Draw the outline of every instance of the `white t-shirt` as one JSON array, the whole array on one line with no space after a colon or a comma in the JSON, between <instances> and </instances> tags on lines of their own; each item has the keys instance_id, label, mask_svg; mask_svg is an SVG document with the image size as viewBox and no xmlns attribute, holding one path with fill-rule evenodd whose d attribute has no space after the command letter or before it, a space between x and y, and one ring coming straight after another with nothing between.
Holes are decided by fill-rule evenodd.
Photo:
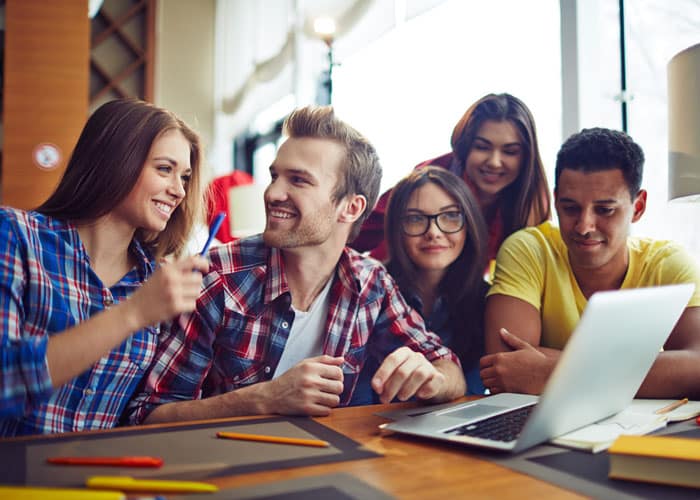
<instances>
[{"instance_id":1,"label":"white t-shirt","mask_svg":"<svg viewBox=\"0 0 700 500\"><path fill-rule=\"evenodd\" d=\"M332 281L332 276L307 311L299 311L292 307L295 315L286 344L274 374L273 379L278 377L303 360L309 358L321 355L323 351L323 343L325 339L324 330L329 308L329 294Z\"/></svg>"}]
</instances>

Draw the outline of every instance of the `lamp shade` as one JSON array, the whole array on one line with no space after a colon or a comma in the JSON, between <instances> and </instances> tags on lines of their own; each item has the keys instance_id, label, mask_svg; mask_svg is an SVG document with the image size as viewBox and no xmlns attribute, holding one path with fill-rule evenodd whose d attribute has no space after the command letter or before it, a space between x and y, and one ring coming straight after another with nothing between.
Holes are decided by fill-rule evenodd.
<instances>
[{"instance_id":1,"label":"lamp shade","mask_svg":"<svg viewBox=\"0 0 700 500\"><path fill-rule=\"evenodd\" d=\"M669 200L679 199L691 201L700 200L700 43L678 53L670 61L668 65L669 176Z\"/></svg>"}]
</instances>

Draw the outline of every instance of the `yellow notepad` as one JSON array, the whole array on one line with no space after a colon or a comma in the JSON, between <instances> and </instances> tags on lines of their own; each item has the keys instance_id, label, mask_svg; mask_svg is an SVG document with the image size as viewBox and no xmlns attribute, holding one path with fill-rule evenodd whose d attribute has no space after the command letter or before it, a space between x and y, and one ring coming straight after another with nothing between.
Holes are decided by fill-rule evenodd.
<instances>
[{"instance_id":1,"label":"yellow notepad","mask_svg":"<svg viewBox=\"0 0 700 500\"><path fill-rule=\"evenodd\" d=\"M666 436L620 436L609 449L610 457L610 465L609 478L620 479L700 488L700 439L685 438Z\"/></svg>"}]
</instances>

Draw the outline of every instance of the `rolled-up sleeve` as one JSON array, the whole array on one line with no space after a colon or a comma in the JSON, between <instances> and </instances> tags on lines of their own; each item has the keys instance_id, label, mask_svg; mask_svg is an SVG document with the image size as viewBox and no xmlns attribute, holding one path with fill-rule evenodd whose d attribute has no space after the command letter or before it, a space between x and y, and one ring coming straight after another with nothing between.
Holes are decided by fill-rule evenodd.
<instances>
[{"instance_id":1,"label":"rolled-up sleeve","mask_svg":"<svg viewBox=\"0 0 700 500\"><path fill-rule=\"evenodd\" d=\"M205 279L205 288L197 303L196 309L192 313L180 315L171 322L162 325L155 357L134 396L129 403L122 418L122 422L131 425L141 424L158 405L200 399L202 394L202 385L212 365L216 330L221 318L223 308L220 282L216 280L208 286Z\"/></svg>"},{"instance_id":2,"label":"rolled-up sleeve","mask_svg":"<svg viewBox=\"0 0 700 500\"><path fill-rule=\"evenodd\" d=\"M53 390L46 358L47 336L42 332L33 333L24 323L26 278L23 257L14 228L6 218L0 216L0 275L0 305L2 312L0 319L0 357L2 364L0 375L0 418L19 417L27 413L30 409L47 400Z\"/></svg>"},{"instance_id":3,"label":"rolled-up sleeve","mask_svg":"<svg viewBox=\"0 0 700 500\"><path fill-rule=\"evenodd\" d=\"M420 314L408 305L391 278L385 275L383 284L385 291L384 299L381 312L375 325L375 333L384 333L376 336L376 342L375 347L379 349L384 357L400 347L406 346L417 352L421 353L431 362L442 359L449 359L459 366L461 366L459 359L450 349L443 345L438 335L427 329L424 321Z\"/></svg>"}]
</instances>

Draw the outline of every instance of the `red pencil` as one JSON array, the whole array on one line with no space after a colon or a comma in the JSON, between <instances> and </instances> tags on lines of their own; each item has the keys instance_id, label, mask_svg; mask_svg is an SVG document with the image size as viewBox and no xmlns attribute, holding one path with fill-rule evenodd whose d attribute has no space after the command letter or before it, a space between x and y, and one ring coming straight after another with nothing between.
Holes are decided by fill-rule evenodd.
<instances>
[{"instance_id":1,"label":"red pencil","mask_svg":"<svg viewBox=\"0 0 700 500\"><path fill-rule=\"evenodd\" d=\"M126 456L122 457L56 457L48 458L47 462L52 464L67 465L111 466L132 467L150 467L157 468L163 466L163 459L155 457L143 456Z\"/></svg>"}]
</instances>

